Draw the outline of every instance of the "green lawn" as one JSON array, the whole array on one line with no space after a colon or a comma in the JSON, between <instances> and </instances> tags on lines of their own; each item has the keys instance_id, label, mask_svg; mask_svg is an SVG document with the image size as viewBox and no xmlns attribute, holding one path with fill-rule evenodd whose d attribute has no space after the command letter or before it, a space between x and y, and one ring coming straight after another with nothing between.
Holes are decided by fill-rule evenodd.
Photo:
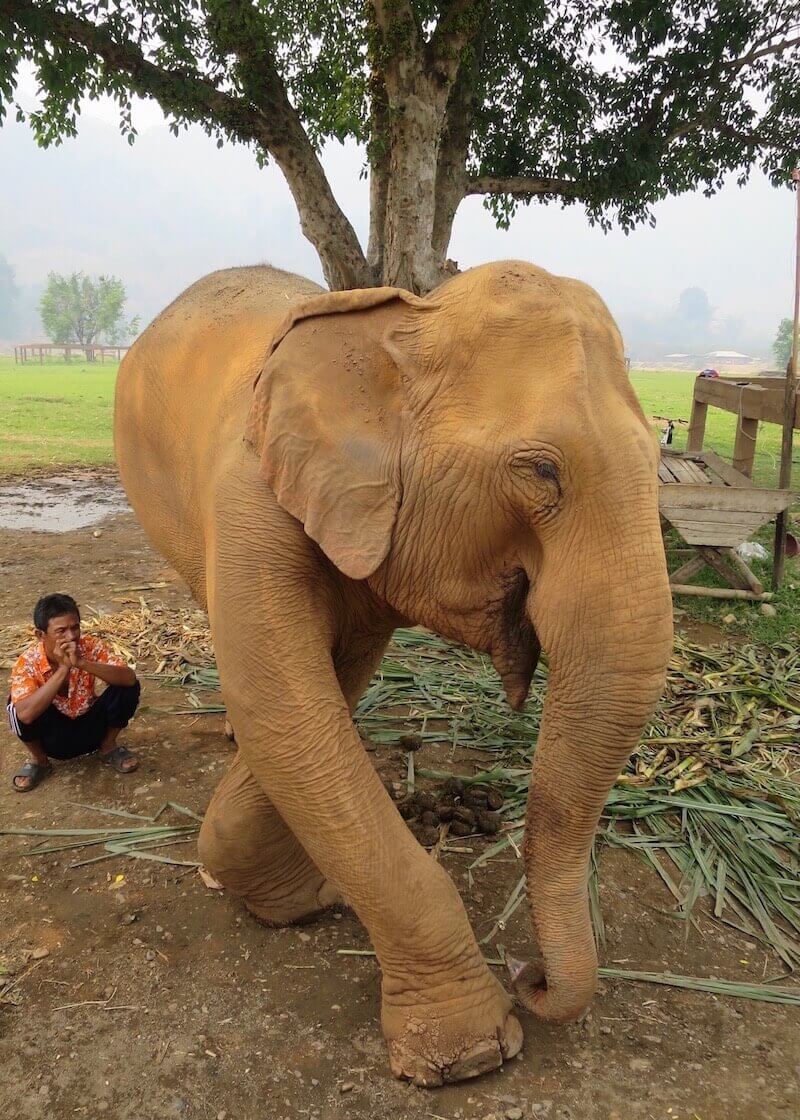
<instances>
[{"instance_id":1,"label":"green lawn","mask_svg":"<svg viewBox=\"0 0 800 1120\"><path fill-rule=\"evenodd\" d=\"M112 426L114 381L118 363L92 364L83 362L15 365L12 358L0 357L0 409L3 415L0 430L0 475L21 474L31 467L44 468L72 464L113 463ZM668 371L633 371L631 379L647 415L685 419L689 417L694 374ZM781 434L778 426L763 424L759 432L754 477L761 485L776 486ZM735 433L735 416L710 407L706 432L706 445L730 460ZM686 428L678 425L675 432L675 446L682 449L686 440ZM797 435L795 458L800 460L800 434ZM794 485L800 489L800 465Z\"/></svg>"},{"instance_id":2,"label":"green lawn","mask_svg":"<svg viewBox=\"0 0 800 1120\"><path fill-rule=\"evenodd\" d=\"M12 359L0 357L0 476L19 475L30 470L78 465L113 463L112 425L114 381L118 363L96 364L80 363L15 366ZM733 615L737 622L724 624L727 631L771 642L800 632L800 559L788 562L786 580L775 601L779 614L775 620L763 616L758 605L684 597L678 603L693 618L719 623L726 616ZM662 371L633 371L631 378L647 415L689 420L694 377L692 373ZM758 439L754 478L760 485L776 486L781 434L778 426L762 424ZM705 445L730 460L732 454L736 421L734 415L709 407ZM796 434L794 489L800 490L800 434ZM768 526L757 538L771 550L773 526ZM754 564L764 583L769 584L770 564ZM686 439L686 427L676 427L675 446L682 449ZM710 572L693 581L719 586L719 579ZM686 556L670 555L670 567L677 567Z\"/></svg>"},{"instance_id":3,"label":"green lawn","mask_svg":"<svg viewBox=\"0 0 800 1120\"><path fill-rule=\"evenodd\" d=\"M668 417L674 420L689 420L695 374L685 372L639 370L631 372L631 379L646 415ZM781 443L781 430L777 425L762 423L759 428L753 474L755 483L771 488L777 486ZM709 406L704 443L704 447L715 451L728 460L732 458L737 418L731 413ZM800 489L800 433L795 433L795 470L794 489ZM685 425L675 425L674 444L676 449L684 449L688 430Z\"/></svg>"},{"instance_id":4,"label":"green lawn","mask_svg":"<svg viewBox=\"0 0 800 1120\"><path fill-rule=\"evenodd\" d=\"M15 365L13 358L0 357L0 475L21 475L31 468L52 468L77 464L107 464L113 462L112 424L114 382L118 366L116 362L91 364L84 362Z\"/></svg>"}]
</instances>

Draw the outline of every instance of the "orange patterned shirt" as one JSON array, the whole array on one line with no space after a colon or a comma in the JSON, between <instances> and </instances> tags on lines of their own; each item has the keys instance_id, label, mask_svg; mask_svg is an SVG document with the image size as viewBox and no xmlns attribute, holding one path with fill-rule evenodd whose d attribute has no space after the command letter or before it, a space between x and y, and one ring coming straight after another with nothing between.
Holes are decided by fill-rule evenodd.
<instances>
[{"instance_id":1,"label":"orange patterned shirt","mask_svg":"<svg viewBox=\"0 0 800 1120\"><path fill-rule=\"evenodd\" d=\"M47 682L54 672L45 653L43 642L39 641L26 648L14 665L11 674L11 701L15 704L30 695ZM72 669L69 674L68 695L55 695L53 702L58 711L70 718L75 718L85 713L94 703L96 678L86 670ZM93 636L81 636L78 645L78 659L123 667L127 663L114 653L108 644L101 639Z\"/></svg>"}]
</instances>

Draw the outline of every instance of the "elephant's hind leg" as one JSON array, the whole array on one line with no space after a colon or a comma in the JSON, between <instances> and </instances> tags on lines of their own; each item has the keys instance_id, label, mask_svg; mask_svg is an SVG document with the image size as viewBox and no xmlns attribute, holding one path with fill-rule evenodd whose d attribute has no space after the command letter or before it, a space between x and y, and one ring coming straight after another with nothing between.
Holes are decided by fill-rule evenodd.
<instances>
[{"instance_id":1,"label":"elephant's hind leg","mask_svg":"<svg viewBox=\"0 0 800 1120\"><path fill-rule=\"evenodd\" d=\"M205 816L199 839L199 851L202 862L232 895L242 898L248 909L260 920L270 925L279 926L306 920L338 901L339 895L319 871L254 779L238 752L233 763L215 792Z\"/></svg>"}]
</instances>

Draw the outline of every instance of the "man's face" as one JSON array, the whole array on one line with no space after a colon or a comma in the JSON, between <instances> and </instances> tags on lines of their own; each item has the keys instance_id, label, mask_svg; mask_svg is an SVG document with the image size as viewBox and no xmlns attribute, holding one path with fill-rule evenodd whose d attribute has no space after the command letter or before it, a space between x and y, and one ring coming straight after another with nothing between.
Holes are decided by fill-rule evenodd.
<instances>
[{"instance_id":1,"label":"man's face","mask_svg":"<svg viewBox=\"0 0 800 1120\"><path fill-rule=\"evenodd\" d=\"M68 613L51 618L46 631L36 630L37 635L43 642L46 654L52 659L56 644L64 645L70 642L77 642L80 638L80 620L78 615L74 613Z\"/></svg>"}]
</instances>

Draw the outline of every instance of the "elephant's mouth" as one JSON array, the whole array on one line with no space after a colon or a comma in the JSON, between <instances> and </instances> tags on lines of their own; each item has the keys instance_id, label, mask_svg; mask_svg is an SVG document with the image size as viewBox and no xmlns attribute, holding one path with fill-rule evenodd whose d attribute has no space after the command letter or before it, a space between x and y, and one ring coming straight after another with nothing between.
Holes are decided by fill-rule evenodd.
<instances>
[{"instance_id":1,"label":"elephant's mouth","mask_svg":"<svg viewBox=\"0 0 800 1120\"><path fill-rule=\"evenodd\" d=\"M492 640L490 651L493 664L501 680L509 703L514 710L519 710L525 702L534 672L538 663L541 647L534 628L526 614L526 603L530 586L528 576L524 570L518 569L504 577L502 593L490 611Z\"/></svg>"}]
</instances>

